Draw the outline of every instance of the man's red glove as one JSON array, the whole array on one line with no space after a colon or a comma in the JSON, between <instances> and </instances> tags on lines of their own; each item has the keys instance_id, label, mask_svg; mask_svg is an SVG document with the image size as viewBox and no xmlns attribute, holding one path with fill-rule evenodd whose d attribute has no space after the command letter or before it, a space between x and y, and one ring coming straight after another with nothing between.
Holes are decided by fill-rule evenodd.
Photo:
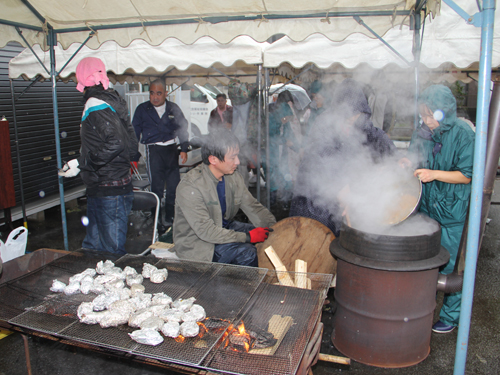
<instances>
[{"instance_id":1,"label":"man's red glove","mask_svg":"<svg viewBox=\"0 0 500 375\"><path fill-rule=\"evenodd\" d=\"M249 232L250 239L250 243L254 243L263 242L267 239L270 231L274 230L266 227L257 227Z\"/></svg>"}]
</instances>

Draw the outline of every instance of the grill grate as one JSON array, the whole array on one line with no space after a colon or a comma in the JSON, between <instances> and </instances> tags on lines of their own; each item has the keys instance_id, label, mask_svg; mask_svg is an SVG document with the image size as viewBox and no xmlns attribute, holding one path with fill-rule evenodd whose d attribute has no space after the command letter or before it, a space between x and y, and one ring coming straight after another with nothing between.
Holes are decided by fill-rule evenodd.
<instances>
[{"instance_id":1,"label":"grill grate","mask_svg":"<svg viewBox=\"0 0 500 375\"><path fill-rule=\"evenodd\" d=\"M5 302L0 305L0 318L12 324L71 340L150 358L223 372L248 375L270 373L278 375L295 373L299 365L320 313L323 300L331 281L331 275L306 274L311 279L312 290L279 286L276 273L265 269L210 263L160 259L150 256L127 255L117 259L110 254L82 250L64 256L29 274L0 286L0 299ZM167 268L169 273L167 281L161 284L154 284L146 279L143 284L147 293L164 292L174 299L194 297L205 309L208 317L223 319L227 321L225 328L232 324L236 327L241 319L248 329L256 328L267 329L267 323L273 314L293 317L293 323L274 355L238 353L220 347L223 332L207 331L203 337L187 338L181 343L169 338L156 347L138 344L127 335L136 329L124 325L113 328L102 329L99 325L88 325L80 323L76 316L77 307L82 302L94 299L95 294L66 296L62 294L53 294L49 289L54 278L66 283L71 276L95 265L100 260L111 259L120 267L130 266L141 272L144 263L150 263L159 268Z\"/></svg>"},{"instance_id":2,"label":"grill grate","mask_svg":"<svg viewBox=\"0 0 500 375\"><path fill-rule=\"evenodd\" d=\"M263 373L270 373L274 375L295 373L299 365L306 347L320 314L323 301L321 297L322 291L308 290L263 283L254 296L249 302L247 310L240 319L244 322L246 329L258 328L267 330L269 319L274 315L289 316L293 318L293 323L274 355L265 355L235 352L221 347L213 353L213 357L207 360L203 366L207 368L226 371L230 368L232 373L254 375L259 375Z\"/></svg>"}]
</instances>

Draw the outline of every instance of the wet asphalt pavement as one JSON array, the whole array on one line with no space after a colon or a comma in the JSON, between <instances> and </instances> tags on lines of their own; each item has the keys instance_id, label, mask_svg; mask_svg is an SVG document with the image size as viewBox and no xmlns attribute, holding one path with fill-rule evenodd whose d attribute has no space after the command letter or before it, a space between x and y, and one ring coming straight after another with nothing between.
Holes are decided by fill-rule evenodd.
<instances>
[{"instance_id":1,"label":"wet asphalt pavement","mask_svg":"<svg viewBox=\"0 0 500 375\"><path fill-rule=\"evenodd\" d=\"M491 220L485 232L478 262L466 369L466 374L500 374L500 368L500 245L500 179L496 178L496 185L489 216ZM86 375L90 373L112 375L124 374L131 375L177 374L177 373L125 359L74 347L42 338L30 337L28 340L33 374ZM407 368L387 369L364 365L353 361L349 366L324 362L320 362L312 368L314 375L339 374L389 374L393 375L434 374L453 374L457 334L458 329L448 334L432 334L429 355L423 362ZM46 211L45 220L38 222L29 219L28 226L29 230L28 251L44 248L64 249L59 208L54 208ZM19 333L14 333L0 340L0 375L16 375L27 374L25 355L22 337ZM85 199L69 204L67 216L70 250L80 249L85 232L80 218L85 214ZM321 353L343 356L333 346L330 339L333 317L334 307L333 288L327 297L332 303L325 305L322 317L325 327L321 349ZM131 230L130 241L144 241L148 235L143 233L138 224L133 224L137 226ZM436 317L440 308L442 294L438 293L437 300ZM287 215L284 211L276 212L277 217ZM5 240L7 234L2 232L0 237Z\"/></svg>"}]
</instances>

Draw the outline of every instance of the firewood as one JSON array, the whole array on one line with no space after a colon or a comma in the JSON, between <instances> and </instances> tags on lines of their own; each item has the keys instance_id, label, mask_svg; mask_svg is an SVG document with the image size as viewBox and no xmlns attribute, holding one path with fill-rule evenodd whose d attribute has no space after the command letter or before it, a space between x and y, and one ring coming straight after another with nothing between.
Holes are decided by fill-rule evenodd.
<instances>
[{"instance_id":1,"label":"firewood","mask_svg":"<svg viewBox=\"0 0 500 375\"><path fill-rule=\"evenodd\" d=\"M281 260L273 248L270 246L265 249L265 253L269 258L276 270L278 279L281 285L290 286L295 286L295 284L287 271L286 267L283 264Z\"/></svg>"},{"instance_id":2,"label":"firewood","mask_svg":"<svg viewBox=\"0 0 500 375\"><path fill-rule=\"evenodd\" d=\"M307 289L310 289L308 290L312 289L312 282L310 278L307 278Z\"/></svg>"},{"instance_id":3,"label":"firewood","mask_svg":"<svg viewBox=\"0 0 500 375\"><path fill-rule=\"evenodd\" d=\"M295 285L296 287L306 289L307 287L307 275L306 277L307 269L307 262L304 261L300 259L296 259L295 262Z\"/></svg>"},{"instance_id":4,"label":"firewood","mask_svg":"<svg viewBox=\"0 0 500 375\"><path fill-rule=\"evenodd\" d=\"M342 364L349 365L351 364L351 359L349 358L337 356L326 354L320 353L318 358L320 361L324 361L329 362Z\"/></svg>"},{"instance_id":5,"label":"firewood","mask_svg":"<svg viewBox=\"0 0 500 375\"><path fill-rule=\"evenodd\" d=\"M175 246L174 245L174 244L157 241L153 244L149 246L150 248L155 249L169 249Z\"/></svg>"},{"instance_id":6,"label":"firewood","mask_svg":"<svg viewBox=\"0 0 500 375\"><path fill-rule=\"evenodd\" d=\"M275 339L277 339L277 343L271 347L260 349L252 349L249 353L253 354L270 355L274 355L286 334L293 323L293 318L289 316L283 317L279 315L273 315L269 321L267 331L273 334Z\"/></svg>"}]
</instances>

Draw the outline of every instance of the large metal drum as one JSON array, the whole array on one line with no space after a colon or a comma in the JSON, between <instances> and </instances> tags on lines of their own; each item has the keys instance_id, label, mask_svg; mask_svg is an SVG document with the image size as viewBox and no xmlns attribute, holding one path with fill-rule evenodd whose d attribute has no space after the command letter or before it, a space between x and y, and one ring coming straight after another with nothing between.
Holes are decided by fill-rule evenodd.
<instances>
[{"instance_id":1,"label":"large metal drum","mask_svg":"<svg viewBox=\"0 0 500 375\"><path fill-rule=\"evenodd\" d=\"M405 367L419 363L427 357L430 351L430 341L439 266L447 263L449 256L448 252L440 246L441 233L439 224L431 219L418 215L409 219L415 222L423 220L431 224L426 227L427 233L405 236L389 236L367 233L344 225L338 240L333 241L330 248L332 254L338 258L335 297L337 305L332 336L332 342L341 353L361 363L381 367Z\"/></svg>"}]
</instances>

